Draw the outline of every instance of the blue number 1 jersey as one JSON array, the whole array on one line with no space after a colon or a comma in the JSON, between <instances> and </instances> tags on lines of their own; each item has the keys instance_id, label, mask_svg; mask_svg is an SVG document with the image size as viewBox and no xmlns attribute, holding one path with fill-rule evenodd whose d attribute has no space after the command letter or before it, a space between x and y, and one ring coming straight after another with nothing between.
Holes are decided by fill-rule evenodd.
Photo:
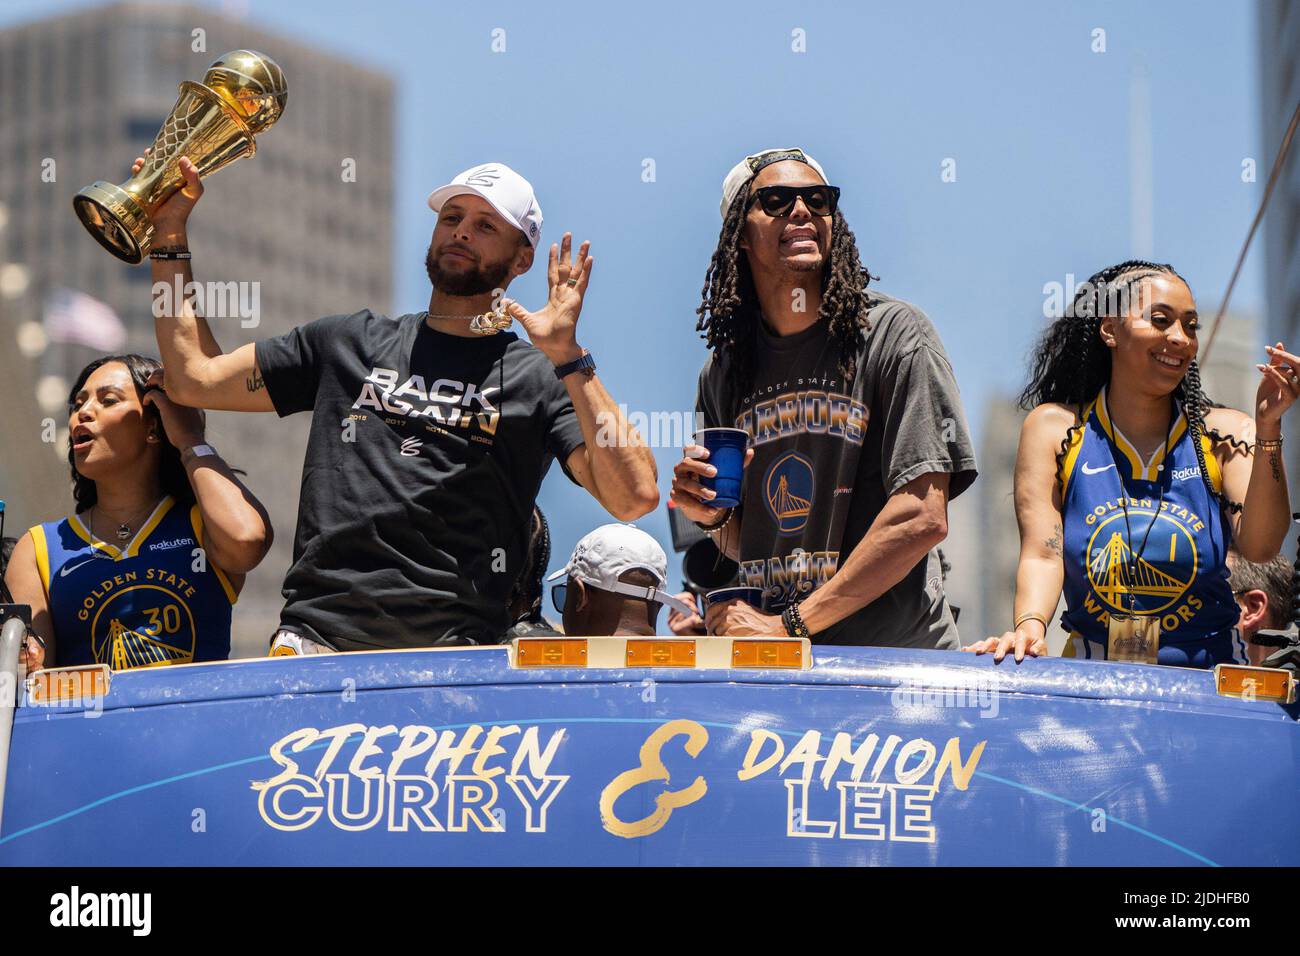
<instances>
[{"instance_id":1,"label":"blue number 1 jersey","mask_svg":"<svg viewBox=\"0 0 1300 956\"><path fill-rule=\"evenodd\" d=\"M35 544L37 564L51 614L58 666L104 663L118 669L226 659L229 655L232 607L237 595L225 573L201 554L202 522L198 505L186 508L169 496L162 501L130 542L121 548L95 538L79 515L33 527L30 531Z\"/></svg>"},{"instance_id":2,"label":"blue number 1 jersey","mask_svg":"<svg viewBox=\"0 0 1300 956\"><path fill-rule=\"evenodd\" d=\"M1109 416L1105 388L1084 411L1084 425L1072 433L1061 467L1063 490L1065 626L1073 633L1065 655L1105 659L1111 612L1154 614L1160 621L1159 662L1203 667L1222 662L1244 662L1244 647L1233 629L1240 615L1228 579L1226 558L1231 529L1203 480L1186 418L1180 407L1168 441L1145 462ZM1208 438L1201 437L1210 484L1220 492L1223 479Z\"/></svg>"}]
</instances>

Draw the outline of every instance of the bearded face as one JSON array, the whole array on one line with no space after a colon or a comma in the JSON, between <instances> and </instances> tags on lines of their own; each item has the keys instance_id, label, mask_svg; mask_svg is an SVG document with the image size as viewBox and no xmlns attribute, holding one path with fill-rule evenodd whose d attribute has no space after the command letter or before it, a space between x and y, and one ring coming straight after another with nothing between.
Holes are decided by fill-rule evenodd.
<instances>
[{"instance_id":1,"label":"bearded face","mask_svg":"<svg viewBox=\"0 0 1300 956\"><path fill-rule=\"evenodd\" d=\"M436 250L434 244L430 244L426 254L426 270L433 287L450 295L467 297L490 293L502 287L510 271L512 258L494 262L485 263L475 260L464 247L456 248L454 241Z\"/></svg>"},{"instance_id":2,"label":"bearded face","mask_svg":"<svg viewBox=\"0 0 1300 956\"><path fill-rule=\"evenodd\" d=\"M426 256L426 269L432 285L443 294L468 297L488 294L505 287L513 277L527 270L532 261L532 250L522 232L502 217L483 198L470 194L451 197L442 207Z\"/></svg>"}]
</instances>

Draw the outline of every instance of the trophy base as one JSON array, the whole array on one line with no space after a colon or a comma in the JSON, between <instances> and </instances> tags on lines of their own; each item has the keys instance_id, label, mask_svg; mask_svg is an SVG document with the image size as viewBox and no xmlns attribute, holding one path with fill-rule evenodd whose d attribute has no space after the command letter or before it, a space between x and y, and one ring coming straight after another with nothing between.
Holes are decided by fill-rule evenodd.
<instances>
[{"instance_id":1,"label":"trophy base","mask_svg":"<svg viewBox=\"0 0 1300 956\"><path fill-rule=\"evenodd\" d=\"M73 201L76 214L89 233L105 248L119 259L133 265L142 262L152 242L154 228L146 212L133 195L116 185L101 180L77 192Z\"/></svg>"}]
</instances>

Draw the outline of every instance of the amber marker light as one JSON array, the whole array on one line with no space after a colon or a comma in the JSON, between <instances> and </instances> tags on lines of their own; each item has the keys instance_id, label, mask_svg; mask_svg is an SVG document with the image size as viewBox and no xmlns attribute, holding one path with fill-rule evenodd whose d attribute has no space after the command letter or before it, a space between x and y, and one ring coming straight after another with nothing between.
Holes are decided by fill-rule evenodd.
<instances>
[{"instance_id":1,"label":"amber marker light","mask_svg":"<svg viewBox=\"0 0 1300 956\"><path fill-rule=\"evenodd\" d=\"M803 669L805 660L805 641L801 639L750 640L734 639L732 643L732 666L740 668L782 668Z\"/></svg>"},{"instance_id":2,"label":"amber marker light","mask_svg":"<svg viewBox=\"0 0 1300 956\"><path fill-rule=\"evenodd\" d=\"M85 704L106 697L110 682L110 668L103 664L74 667L42 669L31 674L26 681L28 702L34 705L65 704L77 702Z\"/></svg>"},{"instance_id":3,"label":"amber marker light","mask_svg":"<svg viewBox=\"0 0 1300 956\"><path fill-rule=\"evenodd\" d=\"M588 663L588 643L586 639L562 638L519 638L516 643L516 666L521 668L532 667L586 667Z\"/></svg>"},{"instance_id":4,"label":"amber marker light","mask_svg":"<svg viewBox=\"0 0 1300 956\"><path fill-rule=\"evenodd\" d=\"M630 667L694 667L696 662L696 646L693 640L628 639L626 643L626 665Z\"/></svg>"},{"instance_id":5,"label":"amber marker light","mask_svg":"<svg viewBox=\"0 0 1300 956\"><path fill-rule=\"evenodd\" d=\"M1286 669L1220 664L1214 668L1214 686L1220 695L1247 700L1276 702L1286 704L1294 703L1297 698L1295 677Z\"/></svg>"}]
</instances>

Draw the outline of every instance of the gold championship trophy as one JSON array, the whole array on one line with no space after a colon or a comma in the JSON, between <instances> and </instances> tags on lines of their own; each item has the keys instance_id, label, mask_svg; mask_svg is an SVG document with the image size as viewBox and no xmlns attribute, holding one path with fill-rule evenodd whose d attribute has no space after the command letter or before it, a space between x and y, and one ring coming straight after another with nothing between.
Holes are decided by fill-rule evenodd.
<instances>
[{"instance_id":1,"label":"gold championship trophy","mask_svg":"<svg viewBox=\"0 0 1300 956\"><path fill-rule=\"evenodd\" d=\"M180 83L180 95L158 133L141 170L121 186L101 181L79 191L74 198L75 211L92 236L114 255L131 264L139 264L148 254L154 233L152 214L185 183L178 165L181 156L188 156L203 177L256 151L255 135L267 129L281 117L288 94L282 70L271 58L251 50L236 50L217 59L208 69L202 84L186 81Z\"/></svg>"}]
</instances>

